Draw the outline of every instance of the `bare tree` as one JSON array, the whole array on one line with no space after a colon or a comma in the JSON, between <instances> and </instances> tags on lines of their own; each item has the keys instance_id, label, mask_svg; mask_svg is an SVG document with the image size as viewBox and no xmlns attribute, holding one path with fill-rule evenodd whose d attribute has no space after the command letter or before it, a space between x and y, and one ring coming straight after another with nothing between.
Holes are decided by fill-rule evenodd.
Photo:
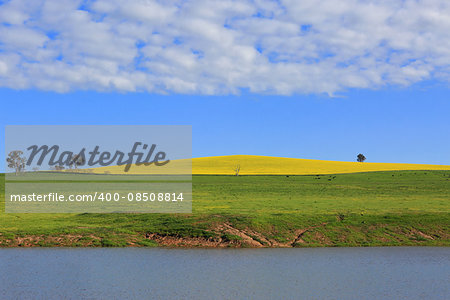
<instances>
[{"instance_id":1,"label":"bare tree","mask_svg":"<svg viewBox=\"0 0 450 300\"><path fill-rule=\"evenodd\" d=\"M15 169L16 177L21 171L22 173L25 169L26 158L23 156L23 152L19 150L14 150L9 153L7 158L6 160L8 164L8 168Z\"/></svg>"},{"instance_id":2,"label":"bare tree","mask_svg":"<svg viewBox=\"0 0 450 300\"><path fill-rule=\"evenodd\" d=\"M361 153L357 155L357 161L360 162L364 162L366 159L366 157L362 154Z\"/></svg>"},{"instance_id":3,"label":"bare tree","mask_svg":"<svg viewBox=\"0 0 450 300\"><path fill-rule=\"evenodd\" d=\"M79 155L80 154L76 154L74 155L73 155L71 160L69 164L70 169L72 169L73 166L76 170L78 166L81 166L85 164L85 159L84 157Z\"/></svg>"},{"instance_id":4,"label":"bare tree","mask_svg":"<svg viewBox=\"0 0 450 300\"><path fill-rule=\"evenodd\" d=\"M235 172L235 176L238 176L240 171L240 164L236 165L234 170Z\"/></svg>"}]
</instances>

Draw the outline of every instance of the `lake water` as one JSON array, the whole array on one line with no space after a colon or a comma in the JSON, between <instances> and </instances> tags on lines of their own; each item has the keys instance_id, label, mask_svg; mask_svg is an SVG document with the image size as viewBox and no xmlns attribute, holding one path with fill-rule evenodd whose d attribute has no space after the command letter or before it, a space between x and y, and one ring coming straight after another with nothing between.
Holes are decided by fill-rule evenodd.
<instances>
[{"instance_id":1,"label":"lake water","mask_svg":"<svg viewBox=\"0 0 450 300\"><path fill-rule=\"evenodd\" d=\"M390 248L332 248L310 249L192 249L185 250L171 249L118 248L114 249L58 249L52 248L0 249L0 299L156 299L374 299L450 299L450 248L414 247L395 247Z\"/></svg>"}]
</instances>

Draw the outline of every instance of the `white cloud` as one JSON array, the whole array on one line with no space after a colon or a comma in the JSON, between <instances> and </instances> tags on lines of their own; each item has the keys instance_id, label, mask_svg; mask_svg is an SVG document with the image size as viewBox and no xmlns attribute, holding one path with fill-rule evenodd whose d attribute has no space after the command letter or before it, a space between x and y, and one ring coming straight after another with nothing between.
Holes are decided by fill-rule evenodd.
<instances>
[{"instance_id":1,"label":"white cloud","mask_svg":"<svg viewBox=\"0 0 450 300\"><path fill-rule=\"evenodd\" d=\"M242 88L257 93L284 94L307 93L326 93L331 94L351 88L378 88L388 85L406 86L425 80L449 81L450 45L450 2L442 0L396 0L377 1L337 0L233 1L229 0L165 1L135 0L130 1L108 0L88 1L58 0L36 1L12 0L0 6L0 86L19 89L34 88L64 92L74 90L119 91L123 92L144 91L159 93L216 94L238 93Z\"/></svg>"}]
</instances>

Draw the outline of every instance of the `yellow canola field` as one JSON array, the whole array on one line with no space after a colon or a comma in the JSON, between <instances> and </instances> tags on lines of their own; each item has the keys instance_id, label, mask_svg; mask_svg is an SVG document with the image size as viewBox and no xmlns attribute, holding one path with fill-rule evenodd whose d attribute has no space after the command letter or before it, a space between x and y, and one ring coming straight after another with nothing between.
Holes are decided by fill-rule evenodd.
<instances>
[{"instance_id":1,"label":"yellow canola field","mask_svg":"<svg viewBox=\"0 0 450 300\"><path fill-rule=\"evenodd\" d=\"M450 165L444 165L411 164L395 163L368 163L332 161L276 157L245 155L234 155L230 156L224 156L192 158L192 174L217 175L234 175L238 165L240 168L239 175L306 175L329 174L382 171L405 170L450 170ZM148 166L132 166L128 174L188 174L191 167L191 160L177 160L171 162L163 168L152 165ZM95 173L123 174L123 166L112 166L93 169Z\"/></svg>"},{"instance_id":2,"label":"yellow canola field","mask_svg":"<svg viewBox=\"0 0 450 300\"><path fill-rule=\"evenodd\" d=\"M262 156L244 155L193 158L192 167L193 174L199 174L234 175L236 166L240 166L240 175L262 175L266 174L281 175L331 174L380 171L403 170L450 170L450 165L403 164L397 163L368 163L332 161L290 158Z\"/></svg>"}]
</instances>

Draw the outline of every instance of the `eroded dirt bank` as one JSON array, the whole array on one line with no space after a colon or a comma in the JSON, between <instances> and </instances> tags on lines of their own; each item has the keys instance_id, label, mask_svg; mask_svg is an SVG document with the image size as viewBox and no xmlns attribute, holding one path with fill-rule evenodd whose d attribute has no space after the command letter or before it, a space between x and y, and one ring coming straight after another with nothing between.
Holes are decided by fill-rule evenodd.
<instances>
[{"instance_id":1,"label":"eroded dirt bank","mask_svg":"<svg viewBox=\"0 0 450 300\"><path fill-rule=\"evenodd\" d=\"M246 227L238 227L228 222L223 222L205 230L199 235L181 235L177 233L165 233L148 231L129 234L124 233L88 234L24 235L0 234L0 247L154 247L158 246L162 247L205 248L279 248L304 247L367 246L450 246L450 236L444 227L423 228L423 226L411 227L394 226L385 224L378 224L366 226L347 225L338 227L327 223L320 223L308 227L292 229L286 237L275 236L274 232L262 232Z\"/></svg>"}]
</instances>

